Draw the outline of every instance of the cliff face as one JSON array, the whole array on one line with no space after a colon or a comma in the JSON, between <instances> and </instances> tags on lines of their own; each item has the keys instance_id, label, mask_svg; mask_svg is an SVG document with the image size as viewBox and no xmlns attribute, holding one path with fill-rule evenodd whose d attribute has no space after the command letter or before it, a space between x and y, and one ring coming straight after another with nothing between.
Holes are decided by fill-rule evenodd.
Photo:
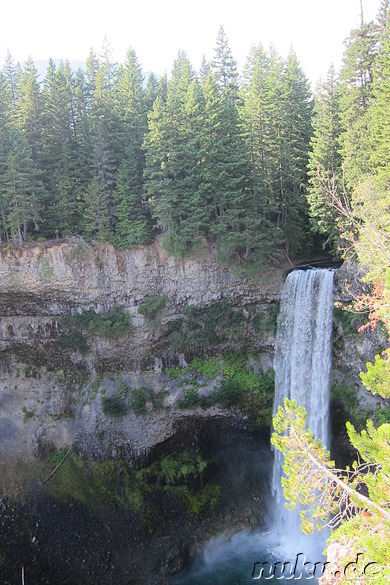
<instances>
[{"instance_id":1,"label":"cliff face","mask_svg":"<svg viewBox=\"0 0 390 585\"><path fill-rule=\"evenodd\" d=\"M125 565L134 576L134 583L165 583L165 575L187 563L203 541L225 530L234 531L244 527L261 525L268 503L268 479L271 463L268 427L260 434L242 412L214 405L207 408L180 404L187 389L195 387L199 396L209 397L222 380L189 372L179 380L165 372L166 366L186 366L195 355L209 357L233 350L245 352L255 372L263 373L272 365L275 340L275 318L285 276L283 269L262 273L256 283L220 267L213 251L177 262L162 249L159 239L151 246L121 252L108 245L89 246L78 240L31 245L0 253L0 472L2 493L25 500L34 495L35 499L25 519L23 505L19 511L4 507L0 509L0 527L10 545L5 554L9 559L10 575L20 570L20 558L31 558L30 564L41 578L41 566L48 566L49 581L56 580L56 566L75 565L79 582L121 582L124 577L121 567ZM192 497L206 498L206 510L199 518L181 508L149 473L149 481L141 485L139 500L131 499L140 477L133 473L128 505L118 511L117 503L126 477L122 467L110 467L102 489L105 497L111 493L113 477L120 483L113 513L109 503L100 512L99 487L104 467L114 459L127 460L128 466L152 464L187 451L203 457L209 462L203 492L189 480ZM374 333L348 334L345 323L334 317L334 381L358 386L361 398L367 400L357 374L374 355L381 337ZM99 313L119 304L131 318L132 329L111 340L90 331L81 331L88 346L83 348L62 319L65 315L80 314L91 309ZM186 307L208 307L225 299L225 313L220 320L213 315L214 337L204 346L188 343L183 350L171 343L179 320L187 318ZM344 304L361 292L355 270L344 267L335 272L335 300ZM147 392L142 415L131 408L118 417L104 409L105 399L126 393L126 401L145 388ZM47 454L61 456L72 444L84 458L72 454L51 481L42 486L42 479L55 468ZM166 299L154 323L144 317L140 306L152 297ZM92 502L74 508L73 486L84 496L80 484L91 482ZM217 486L222 492L217 506L209 511L208 489ZM205 312L193 333L202 335L207 327ZM344 280L354 283L350 292L345 290ZM68 488L65 503L61 498L61 489ZM148 519L142 516L146 508L152 514ZM114 551L108 562L104 555L110 550ZM20 534L14 531L24 521ZM59 559L50 565L46 558ZM78 572L84 566L83 579ZM12 546L19 542L20 550Z\"/></svg>"},{"instance_id":2,"label":"cliff face","mask_svg":"<svg viewBox=\"0 0 390 585\"><path fill-rule=\"evenodd\" d=\"M61 242L42 245L31 245L21 249L2 253L0 257L0 315L57 315L72 308L94 308L98 310L114 304L122 304L134 312L135 307L146 297L152 294L166 294L173 304L203 304L219 299L223 296L240 303L273 298L280 292L283 274L274 272L268 282L264 281L261 287L250 284L247 279L233 276L231 272L220 267L212 250L202 257L192 257L178 262L161 247L159 238L153 245L130 250L115 250L109 243L91 247L82 242L68 243Z\"/></svg>"},{"instance_id":3,"label":"cliff face","mask_svg":"<svg viewBox=\"0 0 390 585\"><path fill-rule=\"evenodd\" d=\"M168 439L192 419L231 417L233 425L242 417L215 406L206 410L198 408L178 409L177 402L184 392L163 371L166 365L185 365L200 349L188 347L184 352L173 348L171 338L173 328L187 306L203 307L225 298L243 321L239 338L226 337L206 350L207 355L220 354L224 351L238 349L255 355L253 366L260 373L272 365L275 331L265 325L269 308L277 309L285 276L282 270L271 270L254 283L219 266L212 248L207 254L178 261L164 251L159 240L150 246L120 251L107 244L88 246L81 240L30 245L18 250L3 250L0 256L0 439L0 449L10 454L24 452L45 452L45 445L60 446L73 444L90 457L143 457L152 448ZM131 317L132 330L118 339L107 339L98 335L88 335L88 353L59 343L65 331L61 321L62 316L92 309L100 313L115 305L121 305ZM343 336L342 327L335 323L335 330L344 343L335 348L334 378L342 382L358 379L358 374L378 345L378 337L369 333L359 337ZM132 389L148 387L160 397L164 410L153 412L153 404L147 404L148 416L138 416L131 412L120 418L105 415L103 404L104 397L113 395L120 382ZM139 312L140 305L153 295L167 299L154 327ZM343 280L356 281L355 271L344 268L337 270L335 282L335 300L347 301L356 290L346 293ZM214 389L212 382L202 391L206 394ZM260 324L257 332L254 327L254 318Z\"/></svg>"},{"instance_id":4,"label":"cliff face","mask_svg":"<svg viewBox=\"0 0 390 585\"><path fill-rule=\"evenodd\" d=\"M0 260L0 434L9 454L20 450L37 451L47 442L57 447L75 441L82 451L92 456L108 456L123 454L124 450L133 455L145 453L154 445L172 435L180 422L192 414L174 409L176 388L162 372L163 364L185 363L186 355L172 349L170 342L172 323L182 316L183 308L189 305L204 306L224 298L246 319L279 300L283 279L282 271L269 271L258 284L250 283L247 278L234 276L229 270L221 268L212 250L201 257L192 257L179 262L165 252L158 239L153 245L132 250L119 251L108 245L88 246L82 241L29 245L19 250L3 251ZM90 310L103 311L115 305L121 305L131 317L133 330L117 340L108 340L96 335L88 336L88 355L59 344L63 331L60 320L65 315ZM101 403L104 393L113 393L118 377L132 388L148 386L164 393L165 405L170 408L170 414L156 414L152 417L141 417L131 414L121 419L105 417ZM272 365L273 333L265 332L261 339L247 326L242 340L233 347L258 349L259 358L258 369L263 370ZM153 295L166 296L167 301L156 327L152 327L138 311L140 304ZM196 416L229 416L215 407L204 411L197 409ZM97 370L111 371L110 378L96 380ZM222 349L232 349L232 344L225 344Z\"/></svg>"},{"instance_id":5,"label":"cliff face","mask_svg":"<svg viewBox=\"0 0 390 585\"><path fill-rule=\"evenodd\" d=\"M202 257L192 257L179 262L165 252L158 239L153 245L131 250L118 251L108 244L91 247L81 242L30 246L13 252L3 252L0 258L0 347L2 351L19 344L35 344L40 340L58 337L58 317L71 312L79 312L89 309L100 311L116 304L122 305L130 315L135 329L132 335L121 341L122 350L133 362L151 359L157 347L157 353L162 354L160 341L167 335L166 324L181 315L182 306L191 305L201 306L224 297L235 306L242 307L248 304L265 304L279 299L283 277L282 272L273 271L264 276L261 286L252 284L244 277L235 277L230 271L219 266L212 250ZM152 295L167 295L168 302L158 329L153 331L146 327L144 318L138 313L138 305ZM110 344L99 343L92 351L98 361L102 353L106 357L117 355L117 347L110 353Z\"/></svg>"}]
</instances>

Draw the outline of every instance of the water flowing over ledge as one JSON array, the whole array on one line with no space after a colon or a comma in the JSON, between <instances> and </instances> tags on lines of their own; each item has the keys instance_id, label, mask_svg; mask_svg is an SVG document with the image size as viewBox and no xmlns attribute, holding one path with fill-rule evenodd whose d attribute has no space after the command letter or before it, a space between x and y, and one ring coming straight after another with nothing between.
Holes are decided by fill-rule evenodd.
<instances>
[{"instance_id":1,"label":"water flowing over ledge","mask_svg":"<svg viewBox=\"0 0 390 585\"><path fill-rule=\"evenodd\" d=\"M289 274L284 286L278 324L274 363L275 375L275 391L274 414L286 398L293 399L307 410L307 424L310 429L325 445L329 445L329 413L330 391L332 318L333 310L333 270L297 270ZM272 490L275 497L275 530L295 548L299 542L304 546L310 546L311 542L305 538L300 529L299 511L287 511L285 507L281 478L283 474L283 455L277 450L275 456L272 481ZM325 547L320 542L319 547Z\"/></svg>"}]
</instances>

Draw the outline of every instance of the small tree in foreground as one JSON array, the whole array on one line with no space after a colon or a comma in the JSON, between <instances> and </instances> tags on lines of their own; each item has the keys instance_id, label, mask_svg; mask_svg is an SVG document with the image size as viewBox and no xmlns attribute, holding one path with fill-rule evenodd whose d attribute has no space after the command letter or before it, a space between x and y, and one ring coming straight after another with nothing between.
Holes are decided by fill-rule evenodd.
<instances>
[{"instance_id":1,"label":"small tree in foreground","mask_svg":"<svg viewBox=\"0 0 390 585\"><path fill-rule=\"evenodd\" d=\"M350 423L347 423L348 437L362 460L353 464L352 469L336 469L334 462L330 460L329 453L306 427L306 412L304 408L297 406L296 401L285 400L284 408L280 406L273 422L276 431L271 438L272 444L284 454L284 470L287 477L281 478L288 509L292 509L301 504L302 531L308 533L313 532L315 527L320 529L328 525L332 530L331 541L348 541L350 558L341 560L345 565L350 560L354 560L359 553L365 558L365 563L372 562L375 569L364 575L364 583L388 584L390 573L390 424L383 424L378 429L374 428L372 421L367 421L367 430L359 434ZM346 575L343 582L359 583L356 573L350 582Z\"/></svg>"}]
</instances>

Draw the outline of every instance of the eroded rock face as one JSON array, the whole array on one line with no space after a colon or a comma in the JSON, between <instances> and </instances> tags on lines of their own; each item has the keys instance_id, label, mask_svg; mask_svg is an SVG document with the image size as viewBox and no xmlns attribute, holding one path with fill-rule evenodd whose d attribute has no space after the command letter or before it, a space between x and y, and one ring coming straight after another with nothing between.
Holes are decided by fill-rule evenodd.
<instances>
[{"instance_id":1,"label":"eroded rock face","mask_svg":"<svg viewBox=\"0 0 390 585\"><path fill-rule=\"evenodd\" d=\"M250 284L245 277L236 277L227 269L221 268L212 249L205 255L177 261L162 248L161 240L157 239L152 245L129 250L116 250L109 244L100 244L92 247L82 243L68 243L62 242L30 246L9 252L3 252L0 258L0 315L58 315L72 308L82 309L93 308L99 310L117 304L125 306L134 314L138 304L151 294L166 294L173 305L189 304L202 305L224 297L239 304L278 298L283 280L282 271L273 271L265 278L261 286Z\"/></svg>"},{"instance_id":2,"label":"eroded rock face","mask_svg":"<svg viewBox=\"0 0 390 585\"><path fill-rule=\"evenodd\" d=\"M175 425L188 416L208 417L224 416L218 409L179 411L175 408L176 388L167 386L162 373L166 365L179 364L184 367L191 357L172 348L170 337L173 322L182 316L184 306L205 306L224 298L250 323L250 316L279 301L285 276L282 268L260 275L258 282L251 282L243 276L236 276L219 265L214 251L210 248L205 254L177 261L162 248L158 238L153 245L130 250L116 250L109 244L87 245L81 240L28 245L18 250L2 251L0 259L0 416L4 419L1 428L9 449L38 452L46 442L56 447L75 442L82 452L92 457L109 457L127 454L141 457L154 445L165 440L174 433ZM117 340L108 340L95 335L88 338L89 351L86 355L60 345L59 340L62 333L61 316L92 309L98 312L117 304L123 306L132 319L133 331ZM133 389L147 384L157 392L166 392L164 410L143 420L130 413L119 419L107 418L102 409L102 393L93 389L98 371L109 371L117 384L119 371ZM342 348L335 347L333 378L342 382L353 380L367 404L370 400L368 393L360 386L359 373L378 345L378 335L369 332L358 337L344 339ZM267 330L257 336L251 325L247 324L241 340L211 348L209 353L218 355L232 349L256 353L255 370L264 371L273 363L274 333ZM335 300L344 302L362 290L354 266L344 266L335 272ZM151 327L139 311L139 305L152 295L165 295L168 299L156 327ZM75 370L80 379L69 378L68 369ZM353 286L348 291L344 284L345 279Z\"/></svg>"},{"instance_id":3,"label":"eroded rock face","mask_svg":"<svg viewBox=\"0 0 390 585\"><path fill-rule=\"evenodd\" d=\"M254 284L243 277L237 277L218 264L213 250L202 256L177 261L165 252L159 239L152 245L130 250L115 250L110 244L101 244L91 247L82 242L74 243L57 242L43 245L31 245L21 249L3 253L0 257L0 351L5 361L7 349L21 354L23 347L37 350L43 344L57 339L60 333L58 321L62 315L92 309L99 312L119 303L131 316L134 329L132 334L115 343L95 338L90 349L89 361L94 363L121 357L132 370L139 371L155 364L170 352L166 337L169 332L169 324L181 316L183 307L190 305L201 306L225 298L234 306L263 305L279 299L283 278L283 271L272 271L263 276L260 283ZM138 310L139 305L152 295L166 295L168 302L157 328L151 330ZM72 361L79 359L73 355ZM46 354L52 349L48 346Z\"/></svg>"},{"instance_id":4,"label":"eroded rock face","mask_svg":"<svg viewBox=\"0 0 390 585\"><path fill-rule=\"evenodd\" d=\"M248 319L248 314L279 300L284 272L274 270L265 275L255 284L244 277L238 277L220 266L212 249L202 256L177 261L163 250L158 238L153 245L130 250L116 250L109 244L89 246L82 241L38 244L11 251L3 251L0 257L0 414L4 418L3 433L13 451L41 452L45 443L57 448L74 443L86 455L92 457L142 457L152 447L175 433L175 428L188 416L202 417L228 416L219 408L186 412L175 409L175 389L168 386L164 411L145 417L138 417L130 412L119 419L105 416L102 407L102 393L93 390L98 369L111 371L114 379L118 380L118 371L127 375L129 386L135 388L146 385L158 392L164 392L166 381L161 374L164 365L171 362L186 366L186 356L172 348L169 339L171 323L181 317L186 305L204 306L224 298ZM120 304L131 316L133 331L117 340L108 340L98 336L88 336L88 355L60 345L59 340L63 332L61 316L92 309L98 312ZM214 349L216 353L232 349L255 349L259 357L256 367L264 371L272 364L274 334L266 331L261 338L247 331L239 343ZM138 311L139 305L152 295L165 295L168 299L156 328L151 326ZM80 379L69 377L69 369L76 372ZM106 383L108 395L112 389Z\"/></svg>"},{"instance_id":5,"label":"eroded rock face","mask_svg":"<svg viewBox=\"0 0 390 585\"><path fill-rule=\"evenodd\" d=\"M81 241L38 244L0 254L0 458L41 455L73 444L84 457L95 460L125 459L130 466L155 461L178 448L199 450L211 457L210 446L217 444L218 435L223 443L232 428L232 443L238 443L233 432L244 432L243 453L247 451L251 426L246 418L237 412L216 407L179 409L177 403L180 391L177 384L164 374L166 364L185 366L192 356L172 349L170 342L171 324L182 316L185 305L205 306L224 297L243 315L246 325L242 339L209 349L209 355L219 355L224 351L235 349L255 353L250 359L255 371L263 372L273 364L274 334L268 330L255 335L249 318L280 299L284 278L283 270L271 270L254 283L219 266L212 248L203 256L177 261L165 252L158 239L153 245L131 250L118 251L108 244L88 246ZM163 583L163 576L182 566L196 551L196 544L229 527L234 530L249 525L258 525L265 510L264 502L257 503L257 477L245 501L247 478L235 485L233 481L245 456L240 453L228 475L232 477L231 495L211 523L205 519L197 534L181 534L182 515L161 534L152 557L160 572L156 578L144 579L145 554L139 539L149 542L142 526L135 524L131 554L135 559L134 570L139 576L133 583ZM133 331L113 342L94 335L88 338L89 350L86 355L58 344L62 331L60 319L63 315L93 309L99 312L119 304L131 315ZM343 338L343 345L334 350L334 379L347 383L359 384L358 373L374 354L379 341L373 332L347 338L335 322L339 338ZM121 380L131 389L146 386L163 397L163 408L140 416L131 411L119 417L108 416L103 409L103 397L112 395ZM335 300L348 302L360 290L354 269L343 268L337 271L335 281ZM137 309L150 295L166 295L168 301L156 327L151 327ZM85 579L96 576L96 567L107 572L107 583L116 578L110 556L100 565L93 562L85 570ZM112 554L125 533L120 530L118 539L107 537L104 554ZM271 465L268 437L264 434L260 455L262 461ZM48 523L57 530L56 504L48 515ZM80 564L91 554L95 546L81 548ZM105 521L96 531L96 542L100 542L102 529L111 532ZM343 285L345 279L354 284L348 292ZM177 531L178 539L174 544L167 540ZM31 535L32 528L26 519L25 533ZM250 463L261 468L261 462L254 458ZM29 555L36 558L35 541ZM227 458L222 467L228 467L233 458ZM59 517L69 514L65 506ZM182 551L183 541L188 551ZM89 540L90 529L85 531Z\"/></svg>"}]
</instances>

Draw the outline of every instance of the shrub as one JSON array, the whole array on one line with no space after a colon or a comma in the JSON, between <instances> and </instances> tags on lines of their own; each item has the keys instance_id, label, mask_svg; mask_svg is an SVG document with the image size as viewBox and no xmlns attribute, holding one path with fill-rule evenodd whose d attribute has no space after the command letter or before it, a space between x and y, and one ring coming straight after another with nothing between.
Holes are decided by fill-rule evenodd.
<instances>
[{"instance_id":1,"label":"shrub","mask_svg":"<svg viewBox=\"0 0 390 585\"><path fill-rule=\"evenodd\" d=\"M100 313L96 313L92 310L85 311L81 314L76 314L65 317L61 320L61 324L73 328L77 328L87 332L92 335L97 335L106 339L116 340L130 332L132 328L130 317L123 307L119 305L115 305L106 311Z\"/></svg>"},{"instance_id":2,"label":"shrub","mask_svg":"<svg viewBox=\"0 0 390 585\"><path fill-rule=\"evenodd\" d=\"M210 463L198 455L185 451L175 456L169 455L154 463L146 469L136 472L137 479L141 482L144 487L144 491L150 489L152 485L158 485L166 493L182 501L186 506L188 513L199 515L202 511L211 509L215 507L219 499L220 491L218 486L204 482L204 473Z\"/></svg>"},{"instance_id":3,"label":"shrub","mask_svg":"<svg viewBox=\"0 0 390 585\"><path fill-rule=\"evenodd\" d=\"M76 330L67 335L61 335L58 340L60 344L73 350L78 351L83 355L88 354L88 345L84 336L80 331Z\"/></svg>"},{"instance_id":4,"label":"shrub","mask_svg":"<svg viewBox=\"0 0 390 585\"><path fill-rule=\"evenodd\" d=\"M140 314L144 316L149 325L155 325L157 320L158 314L163 310L167 303L168 299L166 295L151 295L145 302L140 304L138 310Z\"/></svg>"},{"instance_id":5,"label":"shrub","mask_svg":"<svg viewBox=\"0 0 390 585\"><path fill-rule=\"evenodd\" d=\"M156 395L154 391L150 388L146 387L141 387L132 390L129 402L130 406L135 414L139 415L143 415L147 413L146 407L147 402L151 402L154 410L161 408L162 404L162 396Z\"/></svg>"},{"instance_id":6,"label":"shrub","mask_svg":"<svg viewBox=\"0 0 390 585\"><path fill-rule=\"evenodd\" d=\"M252 420L255 425L260 426L268 426L271 424L272 412L272 407L274 395L274 372L271 368L263 374L257 374L250 368L246 364L246 355L232 352L223 356L222 371L225 378L219 387L212 393L212 400L226 407L236 406L238 408Z\"/></svg>"},{"instance_id":7,"label":"shrub","mask_svg":"<svg viewBox=\"0 0 390 585\"><path fill-rule=\"evenodd\" d=\"M166 374L169 375L172 380L175 379L176 379L183 373L183 369L179 367L166 367L165 370Z\"/></svg>"},{"instance_id":8,"label":"shrub","mask_svg":"<svg viewBox=\"0 0 390 585\"><path fill-rule=\"evenodd\" d=\"M203 360L198 358L193 359L190 365L190 369L195 370L200 374L211 380L215 378L221 371L221 367L218 361L215 357L213 357L207 360Z\"/></svg>"},{"instance_id":9,"label":"shrub","mask_svg":"<svg viewBox=\"0 0 390 585\"><path fill-rule=\"evenodd\" d=\"M205 307L197 307L189 306L184 309L184 318L178 321L174 325L174 329L171 335L171 342L174 347L180 350L204 348L218 342L229 340L231 341L240 339L243 335L245 330L243 313L234 311L229 302L225 299L215 302Z\"/></svg>"},{"instance_id":10,"label":"shrub","mask_svg":"<svg viewBox=\"0 0 390 585\"><path fill-rule=\"evenodd\" d=\"M219 388L214 391L213 395L213 399L224 407L239 406L242 399L242 395L244 391L243 387L234 379L223 380Z\"/></svg>"},{"instance_id":11,"label":"shrub","mask_svg":"<svg viewBox=\"0 0 390 585\"><path fill-rule=\"evenodd\" d=\"M280 305L279 303L272 303L260 312L256 312L251 322L253 327L258 335L261 335L266 332L276 333L277 325L277 319L279 311Z\"/></svg>"},{"instance_id":12,"label":"shrub","mask_svg":"<svg viewBox=\"0 0 390 585\"><path fill-rule=\"evenodd\" d=\"M103 397L102 402L103 410L106 415L115 416L120 416L125 415L128 409L126 405L122 399L115 394L110 397Z\"/></svg>"},{"instance_id":13,"label":"shrub","mask_svg":"<svg viewBox=\"0 0 390 585\"><path fill-rule=\"evenodd\" d=\"M178 404L179 408L190 408L195 406L199 404L200 403L196 388L194 387L188 387L190 388L186 388L183 392L183 397L182 399L178 401Z\"/></svg>"},{"instance_id":14,"label":"shrub","mask_svg":"<svg viewBox=\"0 0 390 585\"><path fill-rule=\"evenodd\" d=\"M359 334L358 333L358 329L364 324L366 315L359 313L353 312L344 308L340 306L335 306L333 312L334 318L340 325L342 329L344 337L355 335Z\"/></svg>"}]
</instances>

